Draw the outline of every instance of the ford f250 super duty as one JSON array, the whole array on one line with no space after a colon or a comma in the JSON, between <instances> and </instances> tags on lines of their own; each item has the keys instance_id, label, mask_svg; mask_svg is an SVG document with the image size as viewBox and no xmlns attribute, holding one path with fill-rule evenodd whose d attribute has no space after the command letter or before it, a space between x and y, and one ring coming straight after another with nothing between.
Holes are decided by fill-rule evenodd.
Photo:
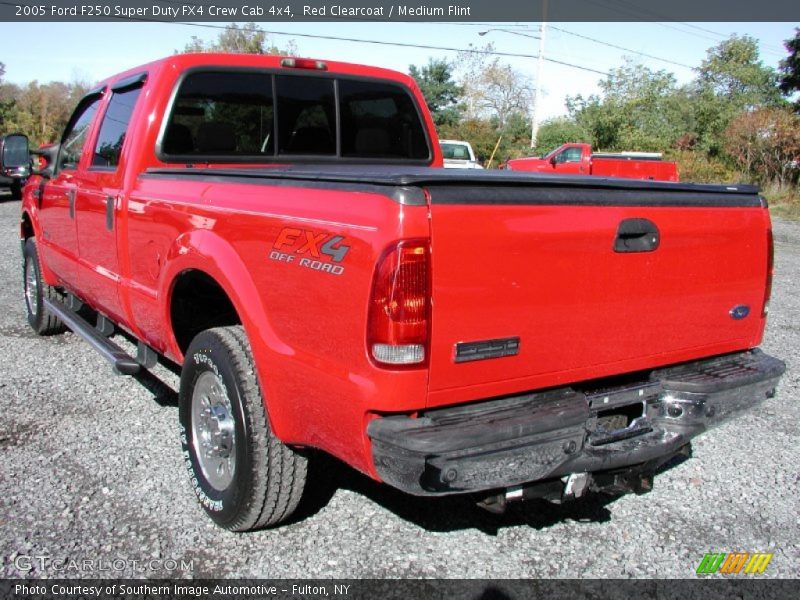
<instances>
[{"instance_id":1,"label":"ford f250 super duty","mask_svg":"<svg viewBox=\"0 0 800 600\"><path fill-rule=\"evenodd\" d=\"M58 144L42 150L48 163L25 186L20 228L28 322L39 335L54 334L68 327L91 343L123 375L150 368L159 360L180 368L179 413L185 467L200 504L219 525L237 531L278 524L295 510L306 486L308 462L324 451L378 480L417 495L480 493L486 508L499 509L509 498L571 499L592 491L646 491L657 468L687 450L691 438L772 396L785 365L757 349L765 327L773 267L770 217L757 189L478 170L444 170L434 127L419 90L409 77L387 70L310 59L204 54L174 56L107 78L80 101ZM136 342L136 357L124 351L118 334Z\"/></svg>"},{"instance_id":2,"label":"ford f250 super duty","mask_svg":"<svg viewBox=\"0 0 800 600\"><path fill-rule=\"evenodd\" d=\"M591 145L584 143L569 143L558 147L542 158L532 157L513 159L506 162L504 168L508 170L627 178L678 182L678 163L663 160L660 153L631 152L611 153L593 153Z\"/></svg>"}]
</instances>

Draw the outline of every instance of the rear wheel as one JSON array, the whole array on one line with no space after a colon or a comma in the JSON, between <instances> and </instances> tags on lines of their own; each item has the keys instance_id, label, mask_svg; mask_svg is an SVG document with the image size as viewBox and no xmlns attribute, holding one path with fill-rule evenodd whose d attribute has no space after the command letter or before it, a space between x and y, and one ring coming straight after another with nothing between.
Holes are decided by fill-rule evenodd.
<instances>
[{"instance_id":1,"label":"rear wheel","mask_svg":"<svg viewBox=\"0 0 800 600\"><path fill-rule=\"evenodd\" d=\"M209 329L198 334L188 348L181 376L179 407L184 461L197 497L209 516L219 525L232 531L245 531L278 524L288 519L299 503L306 482L307 459L279 441L271 431L247 338L241 325Z\"/></svg>"},{"instance_id":2,"label":"rear wheel","mask_svg":"<svg viewBox=\"0 0 800 600\"><path fill-rule=\"evenodd\" d=\"M38 335L50 335L63 332L65 327L61 320L46 309L44 305L44 298L59 301L61 297L55 287L47 285L42 279L38 252L34 238L29 238L24 242L23 253L23 277L24 291L28 322Z\"/></svg>"}]
</instances>

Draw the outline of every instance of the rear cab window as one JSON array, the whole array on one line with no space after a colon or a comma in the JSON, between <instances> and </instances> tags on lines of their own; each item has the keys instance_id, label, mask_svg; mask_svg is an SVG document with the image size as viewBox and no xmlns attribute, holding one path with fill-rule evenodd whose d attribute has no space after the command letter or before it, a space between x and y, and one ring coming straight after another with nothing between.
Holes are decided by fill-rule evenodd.
<instances>
[{"instance_id":1,"label":"rear cab window","mask_svg":"<svg viewBox=\"0 0 800 600\"><path fill-rule=\"evenodd\" d=\"M427 165L433 156L420 113L410 92L404 86L389 81L362 79L336 75L328 76L275 73L264 70L224 70L204 69L186 73L179 83L158 144L157 155L166 162L266 162L327 160L389 162L401 161Z\"/></svg>"}]
</instances>

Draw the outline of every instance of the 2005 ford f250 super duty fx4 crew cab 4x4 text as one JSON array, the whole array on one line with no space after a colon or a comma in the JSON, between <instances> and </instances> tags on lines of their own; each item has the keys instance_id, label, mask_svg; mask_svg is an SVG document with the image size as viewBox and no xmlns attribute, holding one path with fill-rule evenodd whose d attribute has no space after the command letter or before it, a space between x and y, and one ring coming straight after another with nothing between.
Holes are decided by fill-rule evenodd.
<instances>
[{"instance_id":1,"label":"2005 ford f250 super duty fx4 crew cab 4x4 text","mask_svg":"<svg viewBox=\"0 0 800 600\"><path fill-rule=\"evenodd\" d=\"M444 170L433 123L414 80L395 72L349 64L277 57L203 54L173 56L108 78L81 100L59 143L44 150L48 165L25 186L21 220L27 320L43 336L71 327L125 375L153 366L158 358L181 366L179 412L186 469L201 505L224 528L244 530L281 523L295 510L306 485L308 463L322 450L378 480L417 496L481 492L486 508L499 508L507 497L542 497L559 501L594 491L646 491L657 468L687 448L690 438L773 395L785 365L759 351L771 288L772 244L769 214L756 189L477 170ZM126 354L113 339L117 331L138 342L137 357Z\"/></svg>"}]
</instances>

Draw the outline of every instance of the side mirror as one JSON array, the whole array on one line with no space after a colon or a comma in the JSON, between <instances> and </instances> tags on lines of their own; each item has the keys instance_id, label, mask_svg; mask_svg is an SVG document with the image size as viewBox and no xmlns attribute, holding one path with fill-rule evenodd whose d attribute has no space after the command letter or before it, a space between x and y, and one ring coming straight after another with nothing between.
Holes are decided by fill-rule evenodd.
<instances>
[{"instance_id":1,"label":"side mirror","mask_svg":"<svg viewBox=\"0 0 800 600\"><path fill-rule=\"evenodd\" d=\"M0 138L0 171L3 175L18 178L26 178L30 173L31 158L28 146L28 137L22 134L10 134Z\"/></svg>"},{"instance_id":2,"label":"side mirror","mask_svg":"<svg viewBox=\"0 0 800 600\"><path fill-rule=\"evenodd\" d=\"M557 162L557 156L554 156L549 159L550 164L554 167L556 166Z\"/></svg>"},{"instance_id":3,"label":"side mirror","mask_svg":"<svg viewBox=\"0 0 800 600\"><path fill-rule=\"evenodd\" d=\"M33 151L32 154L39 157L40 167L32 169L32 173L47 179L49 179L53 177L55 173L55 166L60 146L59 144L52 144Z\"/></svg>"}]
</instances>

